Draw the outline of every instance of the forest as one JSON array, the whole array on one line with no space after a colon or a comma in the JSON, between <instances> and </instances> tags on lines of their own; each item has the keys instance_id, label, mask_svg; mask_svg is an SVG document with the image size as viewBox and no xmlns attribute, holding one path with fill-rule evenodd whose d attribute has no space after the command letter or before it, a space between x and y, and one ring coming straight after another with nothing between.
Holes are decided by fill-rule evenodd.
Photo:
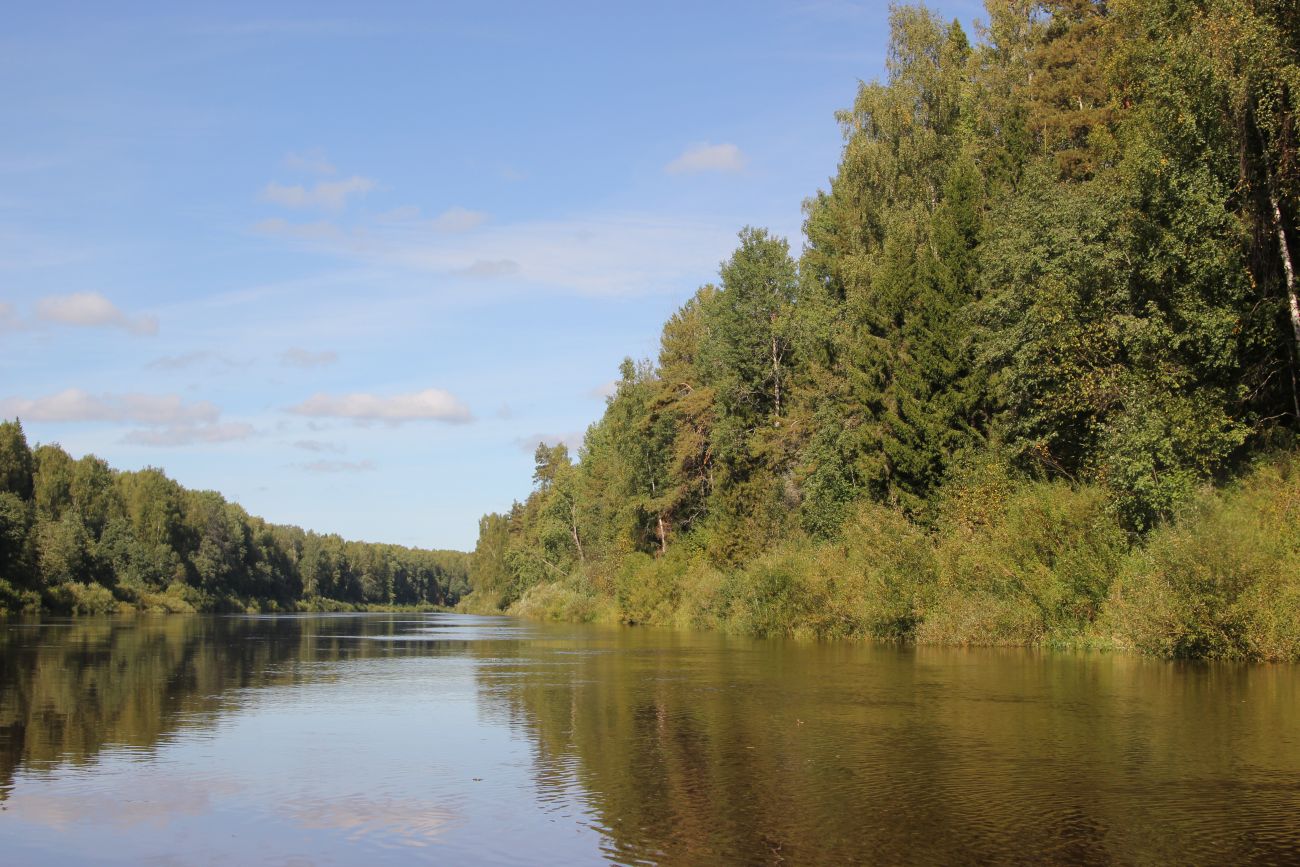
<instances>
[{"instance_id":1,"label":"forest","mask_svg":"<svg viewBox=\"0 0 1300 867\"><path fill-rule=\"evenodd\" d=\"M155 468L119 473L91 454L75 460L57 445L29 446L19 420L0 423L0 613L114 613L119 611L192 612L323 611L392 606L436 606L454 604L468 589L468 557L463 553L357 542L263 521L214 492L187 490Z\"/></svg>"},{"instance_id":2,"label":"forest","mask_svg":"<svg viewBox=\"0 0 1300 867\"><path fill-rule=\"evenodd\" d=\"M800 249L760 228L744 227L715 284L703 286L663 325L658 358L623 361L616 390L575 456L564 445L538 445L532 493L503 513L483 516L464 608L543 617L721 628L750 634L1127 649L1167 657L1275 660L1300 658L1300 316L1295 273L1300 211L1296 113L1300 106L1300 4L1292 0L990 0L975 38L920 6L892 6L885 80L860 84L852 105L838 114L844 150L827 186L806 200Z\"/></svg>"}]
</instances>

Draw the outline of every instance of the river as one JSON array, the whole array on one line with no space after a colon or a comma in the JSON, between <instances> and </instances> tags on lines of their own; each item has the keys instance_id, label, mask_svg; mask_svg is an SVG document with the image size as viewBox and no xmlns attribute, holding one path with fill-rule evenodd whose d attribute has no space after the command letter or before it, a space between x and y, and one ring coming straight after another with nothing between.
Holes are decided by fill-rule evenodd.
<instances>
[{"instance_id":1,"label":"river","mask_svg":"<svg viewBox=\"0 0 1300 867\"><path fill-rule=\"evenodd\" d=\"M7 864L306 864L863 863L1300 863L1300 667L1168 663L1123 655L759 641L706 633L544 624L452 614L368 614L258 617L148 617L0 623L0 860Z\"/></svg>"}]
</instances>

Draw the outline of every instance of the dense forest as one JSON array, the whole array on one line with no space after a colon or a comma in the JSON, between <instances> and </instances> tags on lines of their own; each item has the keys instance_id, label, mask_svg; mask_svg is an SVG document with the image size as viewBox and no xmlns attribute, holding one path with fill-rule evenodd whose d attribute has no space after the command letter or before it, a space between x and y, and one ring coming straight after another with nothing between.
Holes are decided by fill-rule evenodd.
<instances>
[{"instance_id":1,"label":"dense forest","mask_svg":"<svg viewBox=\"0 0 1300 867\"><path fill-rule=\"evenodd\" d=\"M0 422L0 612L108 613L128 609L175 612L228 611L344 610L361 606L453 604L467 589L468 556L460 552L426 550L350 541L262 521L212 491L189 491L156 469L119 473L91 454L76 461L56 444L30 448L19 421Z\"/></svg>"},{"instance_id":2,"label":"dense forest","mask_svg":"<svg viewBox=\"0 0 1300 867\"><path fill-rule=\"evenodd\" d=\"M892 7L886 80L861 84L852 106L838 115L845 146L828 188L807 199L801 251L763 229L745 228L716 285L703 286L664 324L658 359L624 362L616 391L574 458L564 446L538 446L532 494L505 513L482 518L466 608L558 617L714 626L758 634L857 636L920 641L1124 647L1167 656L1274 659L1300 657L1300 318L1295 272L1300 225L1300 5L1294 0L990 0L977 39L919 6Z\"/></svg>"}]
</instances>

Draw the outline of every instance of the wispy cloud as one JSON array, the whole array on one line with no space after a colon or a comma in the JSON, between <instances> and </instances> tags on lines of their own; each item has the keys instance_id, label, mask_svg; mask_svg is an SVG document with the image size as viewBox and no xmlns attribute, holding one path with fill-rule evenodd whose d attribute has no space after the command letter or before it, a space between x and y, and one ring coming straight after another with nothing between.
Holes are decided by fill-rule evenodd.
<instances>
[{"instance_id":1,"label":"wispy cloud","mask_svg":"<svg viewBox=\"0 0 1300 867\"><path fill-rule=\"evenodd\" d=\"M170 425L157 429L147 429L131 431L122 438L123 443L165 447L174 447L202 443L211 444L229 442L247 439L256 432L250 424L233 422L215 422L204 424L182 424Z\"/></svg>"},{"instance_id":2,"label":"wispy cloud","mask_svg":"<svg viewBox=\"0 0 1300 867\"><path fill-rule=\"evenodd\" d=\"M480 277L487 278L508 276L516 274L520 271L519 263L509 259L487 260L479 259L464 268L453 271L454 274L472 277Z\"/></svg>"},{"instance_id":3,"label":"wispy cloud","mask_svg":"<svg viewBox=\"0 0 1300 867\"><path fill-rule=\"evenodd\" d=\"M665 166L664 171L669 174L683 174L709 172L738 172L744 169L747 159L738 146L728 143L714 145L706 142L688 147L684 152Z\"/></svg>"},{"instance_id":4,"label":"wispy cloud","mask_svg":"<svg viewBox=\"0 0 1300 867\"><path fill-rule=\"evenodd\" d=\"M340 444L326 441L305 439L296 441L292 443L293 447L306 451L318 453L335 453L340 454L345 452L346 448Z\"/></svg>"},{"instance_id":5,"label":"wispy cloud","mask_svg":"<svg viewBox=\"0 0 1300 867\"><path fill-rule=\"evenodd\" d=\"M149 362L146 366L150 370L170 371L183 370L209 366L223 368L234 368L246 366L249 362L242 362L221 354L210 351L194 351L187 353L159 357Z\"/></svg>"},{"instance_id":6,"label":"wispy cloud","mask_svg":"<svg viewBox=\"0 0 1300 867\"><path fill-rule=\"evenodd\" d=\"M452 207L440 214L431 221L431 225L435 230L445 232L462 232L469 231L483 224L489 217L485 212L470 210L460 207Z\"/></svg>"},{"instance_id":7,"label":"wispy cloud","mask_svg":"<svg viewBox=\"0 0 1300 867\"><path fill-rule=\"evenodd\" d=\"M603 214L575 220L541 221L485 226L471 233L452 235L434 230L424 220L370 221L349 228L331 221L296 223L276 218L261 221L254 230L318 252L384 267L463 278L508 280L511 287L525 285L586 296L621 296L681 290L709 277L735 241L734 227L729 221L632 214Z\"/></svg>"},{"instance_id":8,"label":"wispy cloud","mask_svg":"<svg viewBox=\"0 0 1300 867\"><path fill-rule=\"evenodd\" d=\"M617 390L618 380L611 380L594 387L588 391L588 396L593 398L604 399L611 397L616 394Z\"/></svg>"},{"instance_id":9,"label":"wispy cloud","mask_svg":"<svg viewBox=\"0 0 1300 867\"><path fill-rule=\"evenodd\" d=\"M215 423L220 415L220 409L209 401L187 402L179 395L171 394L155 395L136 393L95 395L80 389L71 388L48 396L32 399L12 397L0 401L0 417L16 417L43 422L129 422L153 426Z\"/></svg>"},{"instance_id":10,"label":"wispy cloud","mask_svg":"<svg viewBox=\"0 0 1300 867\"><path fill-rule=\"evenodd\" d=\"M293 209L316 208L332 211L340 211L345 207L350 197L364 194L374 189L375 183L370 179L359 176L353 176L349 178L335 181L319 181L310 187L299 185L283 185L276 182L268 183L262 192L262 198L277 205Z\"/></svg>"},{"instance_id":11,"label":"wispy cloud","mask_svg":"<svg viewBox=\"0 0 1300 867\"><path fill-rule=\"evenodd\" d=\"M105 327L120 328L137 335L155 335L158 330L158 321L156 317L144 315L130 317L100 293L82 292L44 298L37 302L36 315L39 320L60 324L83 327Z\"/></svg>"},{"instance_id":12,"label":"wispy cloud","mask_svg":"<svg viewBox=\"0 0 1300 867\"><path fill-rule=\"evenodd\" d=\"M389 210L376 215L376 219L382 222L402 222L415 221L420 219L422 213L420 207L413 205L404 205Z\"/></svg>"},{"instance_id":13,"label":"wispy cloud","mask_svg":"<svg viewBox=\"0 0 1300 867\"><path fill-rule=\"evenodd\" d=\"M313 150L306 152L292 152L286 155L283 165L292 170L315 174L330 175L336 174L337 169L320 150Z\"/></svg>"},{"instance_id":14,"label":"wispy cloud","mask_svg":"<svg viewBox=\"0 0 1300 867\"><path fill-rule=\"evenodd\" d=\"M582 444L585 437L585 431L571 431L566 433L537 433L515 438L515 445L526 453L532 454L541 442L552 447L563 442L570 451L575 453Z\"/></svg>"},{"instance_id":15,"label":"wispy cloud","mask_svg":"<svg viewBox=\"0 0 1300 867\"><path fill-rule=\"evenodd\" d=\"M381 421L396 424L408 421L430 420L454 423L463 423L473 420L470 411L457 397L442 389L433 388L409 394L383 396L367 393L354 393L342 395L317 394L300 404L289 408L290 412L304 416L341 418L359 421Z\"/></svg>"},{"instance_id":16,"label":"wispy cloud","mask_svg":"<svg viewBox=\"0 0 1300 867\"><path fill-rule=\"evenodd\" d=\"M365 460L356 462L339 460L319 460L295 465L308 472L322 474L353 473L361 473L374 471L376 467L373 461Z\"/></svg>"},{"instance_id":17,"label":"wispy cloud","mask_svg":"<svg viewBox=\"0 0 1300 867\"><path fill-rule=\"evenodd\" d=\"M330 350L315 352L300 348L293 347L280 354L280 361L283 366L298 368L311 368L325 366L333 364L338 360L337 352Z\"/></svg>"}]
</instances>

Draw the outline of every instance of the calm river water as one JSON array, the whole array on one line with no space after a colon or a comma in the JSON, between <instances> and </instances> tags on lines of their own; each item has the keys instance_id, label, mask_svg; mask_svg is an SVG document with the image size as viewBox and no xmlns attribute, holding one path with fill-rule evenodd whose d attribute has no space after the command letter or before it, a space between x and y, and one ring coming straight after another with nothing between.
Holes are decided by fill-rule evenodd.
<instances>
[{"instance_id":1,"label":"calm river water","mask_svg":"<svg viewBox=\"0 0 1300 867\"><path fill-rule=\"evenodd\" d=\"M505 619L435 614L143 618L0 624L0 863L99 864L675 863L1300 863L1300 667L1171 664L1132 657L759 641L645 629L548 626Z\"/></svg>"}]
</instances>

